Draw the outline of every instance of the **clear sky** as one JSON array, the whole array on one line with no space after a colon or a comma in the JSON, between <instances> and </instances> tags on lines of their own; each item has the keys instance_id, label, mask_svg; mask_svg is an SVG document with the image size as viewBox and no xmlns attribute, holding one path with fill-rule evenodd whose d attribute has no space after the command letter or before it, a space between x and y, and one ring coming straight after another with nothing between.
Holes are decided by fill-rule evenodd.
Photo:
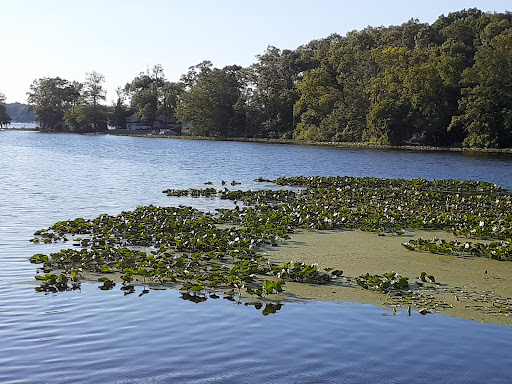
<instances>
[{"instance_id":1,"label":"clear sky","mask_svg":"<svg viewBox=\"0 0 512 384\"><path fill-rule=\"evenodd\" d=\"M499 12L512 11L511 0L253 0L14 0L0 0L0 92L5 94L8 102L26 102L26 93L33 80L43 77L59 77L69 80L84 81L86 72L96 71L106 77L107 100L111 101L116 98L115 89L131 81L135 76L156 64L162 64L167 80L176 81L193 65L209 59L217 67L234 64L248 66L256 61L255 55L262 54L269 44L282 49L293 49L312 40L326 37L332 33L343 35L352 30L360 30L368 26L385 26L402 24L412 18L432 24L440 15L469 8Z\"/></svg>"}]
</instances>

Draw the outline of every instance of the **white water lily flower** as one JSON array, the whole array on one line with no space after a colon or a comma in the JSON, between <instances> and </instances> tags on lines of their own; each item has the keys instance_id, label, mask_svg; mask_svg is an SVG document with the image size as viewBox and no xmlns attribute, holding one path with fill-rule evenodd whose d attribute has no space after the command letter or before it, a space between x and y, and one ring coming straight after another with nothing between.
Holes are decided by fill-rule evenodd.
<instances>
[{"instance_id":1,"label":"white water lily flower","mask_svg":"<svg viewBox=\"0 0 512 384\"><path fill-rule=\"evenodd\" d=\"M480 227L483 227L484 225L484 221L480 221L479 224Z\"/></svg>"}]
</instances>

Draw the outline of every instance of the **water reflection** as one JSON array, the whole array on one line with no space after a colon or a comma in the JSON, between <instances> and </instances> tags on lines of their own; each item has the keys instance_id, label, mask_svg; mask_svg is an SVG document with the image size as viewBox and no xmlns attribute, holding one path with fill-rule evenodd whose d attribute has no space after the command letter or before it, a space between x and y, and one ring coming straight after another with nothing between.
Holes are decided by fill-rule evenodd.
<instances>
[{"instance_id":1,"label":"water reflection","mask_svg":"<svg viewBox=\"0 0 512 384\"><path fill-rule=\"evenodd\" d=\"M246 302L234 296L230 295L219 295L215 293L206 293L202 294L200 293L180 292L181 296L179 297L184 300L189 301L196 303L201 303L206 301L209 299L219 299L221 298L229 301L237 305L242 305L246 307L253 307L258 311L264 308L261 312L263 316L276 313L283 307L284 303L277 302L247 301Z\"/></svg>"}]
</instances>

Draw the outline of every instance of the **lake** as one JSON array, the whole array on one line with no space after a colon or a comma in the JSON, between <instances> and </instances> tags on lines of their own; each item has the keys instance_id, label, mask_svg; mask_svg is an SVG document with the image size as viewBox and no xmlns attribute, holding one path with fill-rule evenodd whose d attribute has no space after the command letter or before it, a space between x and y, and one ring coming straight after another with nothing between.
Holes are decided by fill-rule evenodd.
<instances>
[{"instance_id":1,"label":"lake","mask_svg":"<svg viewBox=\"0 0 512 384\"><path fill-rule=\"evenodd\" d=\"M135 294L125 295L119 289L100 291L95 284L82 284L82 290L55 294L36 293L34 278L36 267L27 260L35 253L50 253L65 247L61 244L33 244L29 242L35 231L59 221L82 217L92 218L102 213L115 214L143 205L192 205L204 210L233 206L233 202L168 197L161 191L168 188L204 188L204 182L239 181L242 188L261 188L253 179L303 175L333 176L337 175L406 178L481 180L496 183L512 191L512 156L503 154L405 151L145 138L102 135L89 136L4 130L0 132L0 311L0 383L19 383L358 383L384 382L389 383L508 383L512 376L509 354L512 347L512 327L477 322L434 314L426 316L399 310L396 316L390 316L390 311L370 305L351 302L284 302L276 313L264 316L262 310L221 299L197 303L182 299L178 290L153 290L141 297L142 287L137 287Z\"/></svg>"}]
</instances>

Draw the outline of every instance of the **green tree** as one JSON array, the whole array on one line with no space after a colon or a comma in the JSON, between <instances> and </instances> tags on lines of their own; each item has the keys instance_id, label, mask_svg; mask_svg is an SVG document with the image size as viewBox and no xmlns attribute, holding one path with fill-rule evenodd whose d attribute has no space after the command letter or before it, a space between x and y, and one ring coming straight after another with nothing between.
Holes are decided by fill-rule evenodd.
<instances>
[{"instance_id":1,"label":"green tree","mask_svg":"<svg viewBox=\"0 0 512 384\"><path fill-rule=\"evenodd\" d=\"M126 129L126 118L133 113L128 107L125 102L126 100L126 95L124 91L121 87L116 88L117 100L113 105L111 109L112 113L110 114L110 118L109 122L111 126L115 127L117 129Z\"/></svg>"},{"instance_id":2,"label":"green tree","mask_svg":"<svg viewBox=\"0 0 512 384\"><path fill-rule=\"evenodd\" d=\"M0 92L0 127L7 126L11 121L11 119L6 110L6 98L4 94Z\"/></svg>"},{"instance_id":3,"label":"green tree","mask_svg":"<svg viewBox=\"0 0 512 384\"><path fill-rule=\"evenodd\" d=\"M469 147L512 147L512 28L508 28L480 47L475 55L475 64L470 68L464 71L462 78L463 89L460 107L462 114L452 120L451 129L461 125L467 132L467 136L463 144Z\"/></svg>"},{"instance_id":4,"label":"green tree","mask_svg":"<svg viewBox=\"0 0 512 384\"><path fill-rule=\"evenodd\" d=\"M86 74L86 79L83 85L82 96L82 101L83 105L78 106L65 114L65 121L71 131L78 132L98 132L106 130L108 118L106 106L100 104L106 97L106 92L101 84L105 81L105 77L95 71Z\"/></svg>"},{"instance_id":5,"label":"green tree","mask_svg":"<svg viewBox=\"0 0 512 384\"><path fill-rule=\"evenodd\" d=\"M125 91L130 99L130 106L138 120L151 126L160 114L167 118L175 117L173 115L179 93L178 91L179 87L170 85L170 83L166 81L162 65L155 65L150 71L149 67L146 72L142 72L138 76L125 86Z\"/></svg>"},{"instance_id":6,"label":"green tree","mask_svg":"<svg viewBox=\"0 0 512 384\"><path fill-rule=\"evenodd\" d=\"M408 99L403 86L410 62L411 51L406 48L389 47L384 49L374 49L372 52L373 59L379 64L380 68L379 74L371 79L370 85L368 90L371 103L367 118L368 122L368 128L366 134L369 140L377 144L390 145L404 144L402 143L411 136L412 128L407 120L410 109L410 100Z\"/></svg>"},{"instance_id":7,"label":"green tree","mask_svg":"<svg viewBox=\"0 0 512 384\"><path fill-rule=\"evenodd\" d=\"M28 94L28 99L29 103L33 104L33 108L42 131L63 131L67 129L64 123L64 117L65 113L71 110L79 104L81 97L80 92L81 88L81 84L56 77L57 78L42 78L35 80L31 85Z\"/></svg>"},{"instance_id":8,"label":"green tree","mask_svg":"<svg viewBox=\"0 0 512 384\"><path fill-rule=\"evenodd\" d=\"M176 82L168 82L166 81L163 86L161 90L161 96L158 110L159 114L160 114L167 118L171 118L175 116L177 107L180 97L184 91L184 84Z\"/></svg>"},{"instance_id":9,"label":"green tree","mask_svg":"<svg viewBox=\"0 0 512 384\"><path fill-rule=\"evenodd\" d=\"M378 72L378 67L371 55L371 50L378 46L378 30L368 27L361 31L349 32L346 37L335 42L328 51L326 59L336 77L341 98L336 102L332 112L321 124L336 132L332 141L348 141L357 142L362 141L367 122L366 118L370 105L368 93L370 79Z\"/></svg>"},{"instance_id":10,"label":"green tree","mask_svg":"<svg viewBox=\"0 0 512 384\"><path fill-rule=\"evenodd\" d=\"M106 99L106 91L101 84L105 82L105 77L95 71L90 72L86 74L86 79L84 83L84 87L83 94L85 99L87 103L93 107L97 107L101 101Z\"/></svg>"},{"instance_id":11,"label":"green tree","mask_svg":"<svg viewBox=\"0 0 512 384\"><path fill-rule=\"evenodd\" d=\"M367 117L368 121L367 134L371 141L381 144L401 145L407 143L411 144L442 145L451 142L447 130L452 114L456 112L455 104L452 100L452 85L451 71L458 62L448 60L435 48L411 50L407 48L390 47L383 49L375 49L372 54L375 61L379 66L380 72L370 80L369 94L371 103Z\"/></svg>"},{"instance_id":12,"label":"green tree","mask_svg":"<svg viewBox=\"0 0 512 384\"><path fill-rule=\"evenodd\" d=\"M221 69L213 68L211 62L205 62L190 68L188 73L183 77L184 83L188 85L181 97L176 110L176 116L182 121L191 123L191 133L199 136L229 137L238 136L243 128L243 114L237 106L242 94L243 85L239 76L241 66L228 66Z\"/></svg>"},{"instance_id":13,"label":"green tree","mask_svg":"<svg viewBox=\"0 0 512 384\"><path fill-rule=\"evenodd\" d=\"M258 61L249 68L249 88L253 90L247 96L247 100L252 110L258 114L251 117L257 119L257 124L261 127L261 136L278 138L285 136L290 136L294 128L294 117L293 112L294 104L299 98L296 86L306 68L298 51L282 50L270 45L263 54L257 56Z\"/></svg>"},{"instance_id":14,"label":"green tree","mask_svg":"<svg viewBox=\"0 0 512 384\"><path fill-rule=\"evenodd\" d=\"M300 120L294 132L294 137L298 139L310 140L327 141L331 140L336 132L332 126L325 126L322 123L332 112L336 103L341 97L337 84L336 79L332 77L324 67L320 67L306 72L303 79L297 85L297 89L300 95L300 99L295 103L294 112L296 119Z\"/></svg>"},{"instance_id":15,"label":"green tree","mask_svg":"<svg viewBox=\"0 0 512 384\"><path fill-rule=\"evenodd\" d=\"M73 132L100 132L106 130L108 117L107 114L107 107L99 103L106 98L106 92L103 88L102 84L105 80L104 76L94 71L86 74L86 78L84 83L73 82L73 86L77 93L76 98L72 104L67 106L64 110L63 118L66 128Z\"/></svg>"},{"instance_id":16,"label":"green tree","mask_svg":"<svg viewBox=\"0 0 512 384\"><path fill-rule=\"evenodd\" d=\"M64 117L66 124L70 131L78 133L93 132L98 130L99 124L101 120L98 114L98 109L93 107L90 105L80 105L67 112Z\"/></svg>"}]
</instances>

